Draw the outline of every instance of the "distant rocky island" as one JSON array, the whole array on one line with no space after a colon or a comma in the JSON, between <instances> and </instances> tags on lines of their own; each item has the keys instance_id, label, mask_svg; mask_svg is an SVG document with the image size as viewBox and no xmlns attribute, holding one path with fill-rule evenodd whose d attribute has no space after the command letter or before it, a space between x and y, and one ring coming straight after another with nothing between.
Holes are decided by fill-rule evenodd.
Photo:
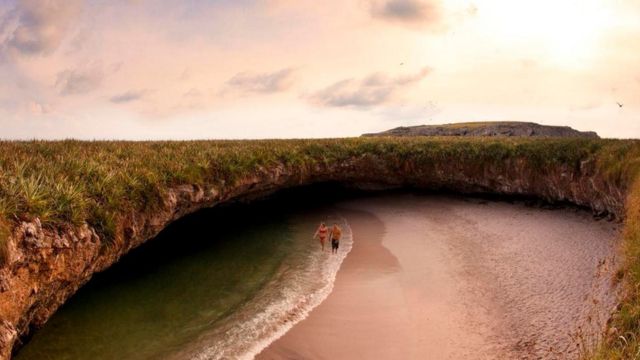
<instances>
[{"instance_id":1,"label":"distant rocky island","mask_svg":"<svg viewBox=\"0 0 640 360\"><path fill-rule=\"evenodd\" d=\"M587 132L579 131L567 126L550 126L527 122L468 122L466 123L459 123L439 125L423 125L407 127L400 127L378 133L373 133L361 135L366 137L387 136L469 136L492 137L540 137L544 138L557 137L588 138L599 138L597 133L590 131Z\"/></svg>"}]
</instances>

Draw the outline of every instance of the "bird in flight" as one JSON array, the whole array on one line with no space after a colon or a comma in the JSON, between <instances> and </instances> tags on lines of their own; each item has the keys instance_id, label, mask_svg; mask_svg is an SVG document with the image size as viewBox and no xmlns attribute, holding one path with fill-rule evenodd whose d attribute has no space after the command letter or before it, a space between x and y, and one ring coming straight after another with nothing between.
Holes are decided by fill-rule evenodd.
<instances>
[{"instance_id":1,"label":"bird in flight","mask_svg":"<svg viewBox=\"0 0 640 360\"><path fill-rule=\"evenodd\" d=\"M617 102L617 106L618 104L619 108L621 108L625 105L619 102Z\"/></svg>"}]
</instances>

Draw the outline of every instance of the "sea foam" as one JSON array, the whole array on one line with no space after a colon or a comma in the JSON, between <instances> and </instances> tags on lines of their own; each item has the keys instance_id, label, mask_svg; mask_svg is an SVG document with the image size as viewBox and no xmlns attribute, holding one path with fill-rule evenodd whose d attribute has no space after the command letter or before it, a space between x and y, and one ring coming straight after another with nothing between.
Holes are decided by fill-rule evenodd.
<instances>
[{"instance_id":1,"label":"sea foam","mask_svg":"<svg viewBox=\"0 0 640 360\"><path fill-rule=\"evenodd\" d=\"M235 311L224 324L215 326L215 330L204 334L195 344L191 344L188 351L180 351L176 358L189 358L201 360L218 359L252 359L259 353L290 330L293 326L307 317L312 310L323 302L332 291L339 268L350 251L353 244L352 232L345 218L335 217L328 222L339 222L343 230L343 234L340 244L340 249L337 254L330 254L330 244L326 244L325 251L308 251L305 255L306 259L298 264L285 264L277 276L254 298Z\"/></svg>"}]
</instances>

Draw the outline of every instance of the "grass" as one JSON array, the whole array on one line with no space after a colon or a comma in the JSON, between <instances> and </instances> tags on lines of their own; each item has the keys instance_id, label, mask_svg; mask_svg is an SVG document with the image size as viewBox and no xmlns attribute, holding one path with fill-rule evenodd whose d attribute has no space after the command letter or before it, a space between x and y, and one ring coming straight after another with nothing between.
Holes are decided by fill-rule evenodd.
<instances>
[{"instance_id":1,"label":"grass","mask_svg":"<svg viewBox=\"0 0 640 360\"><path fill-rule=\"evenodd\" d=\"M489 122L467 122L455 123L440 125L428 125L428 126L449 128L452 129L459 129L466 128L470 129L479 128L484 128L490 126L511 125L520 126L524 123L520 122L500 121L491 121Z\"/></svg>"},{"instance_id":2,"label":"grass","mask_svg":"<svg viewBox=\"0 0 640 360\"><path fill-rule=\"evenodd\" d=\"M8 255L8 241L10 234L10 228L6 221L0 218L0 268L4 266L7 261Z\"/></svg>"},{"instance_id":3,"label":"grass","mask_svg":"<svg viewBox=\"0 0 640 360\"><path fill-rule=\"evenodd\" d=\"M78 225L85 222L94 227L108 240L116 235L119 219L131 211L151 211L161 205L162 194L167 188L181 184L217 185L221 186L275 164L301 168L366 155L397 161L412 161L417 165L429 166L447 159L463 159L480 165L489 162L498 164L508 158L527 158L530 163L540 167L561 163L570 163L575 167L582 158L595 157L603 162L612 181L621 182L628 181L630 170L619 160L633 150L638 153L637 147L626 142L582 140L545 140L541 141L521 140L393 139L343 139L314 141L310 140L152 142L86 142L72 141L50 142L0 142L0 218L10 223L37 218L46 226Z\"/></svg>"},{"instance_id":4,"label":"grass","mask_svg":"<svg viewBox=\"0 0 640 360\"><path fill-rule=\"evenodd\" d=\"M626 293L619 311L614 315L612 325L614 329L610 334L606 342L602 343L592 356L593 359L640 359L640 178L634 183L627 201L627 216L624 231L624 248L626 263L625 268L620 271L620 276L626 277Z\"/></svg>"},{"instance_id":5,"label":"grass","mask_svg":"<svg viewBox=\"0 0 640 360\"><path fill-rule=\"evenodd\" d=\"M418 127L438 128L453 129L470 129L485 128L493 126L512 126L519 127L524 124L537 125L539 124L514 121L482 121L480 122L465 122L444 124L432 125L419 125Z\"/></svg>"},{"instance_id":6,"label":"grass","mask_svg":"<svg viewBox=\"0 0 640 360\"><path fill-rule=\"evenodd\" d=\"M629 140L575 139L407 138L356 138L350 139L301 140L149 142L98 142L58 141L0 142L0 266L6 257L6 240L12 227L21 221L39 218L45 227L54 229L75 226L87 223L98 231L106 247L120 235L122 222L132 212L151 212L163 206L162 199L166 189L183 184L214 185L222 188L243 177L255 174L270 166L281 165L298 172L319 165L356 158L378 159L391 171L401 171L408 164L425 174L441 164L460 163L477 170L480 175L486 166L501 168L509 161L524 161L537 172L543 173L559 166L578 169L583 161L591 161L606 182L624 190L629 194L625 230L625 240L627 264L622 274L629 292L613 324L618 332L603 342L593 358L620 359L634 358L640 348L640 194L640 141Z\"/></svg>"}]
</instances>

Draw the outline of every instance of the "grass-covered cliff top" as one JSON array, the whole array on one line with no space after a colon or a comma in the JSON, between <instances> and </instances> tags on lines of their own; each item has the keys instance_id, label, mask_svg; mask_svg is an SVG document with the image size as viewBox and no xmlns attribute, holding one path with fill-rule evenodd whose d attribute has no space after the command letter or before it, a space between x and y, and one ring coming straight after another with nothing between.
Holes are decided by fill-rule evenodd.
<instances>
[{"instance_id":1,"label":"grass-covered cliff top","mask_svg":"<svg viewBox=\"0 0 640 360\"><path fill-rule=\"evenodd\" d=\"M307 166L319 163L329 163L367 154L385 158L419 161L437 161L462 158L481 162L494 162L509 158L525 158L531 163L542 165L560 163L574 165L587 158L594 158L612 181L629 181L640 167L640 143L631 141L563 139L530 140L524 139L436 138L422 139L385 139L226 141L142 142L91 142L71 141L49 142L38 141L24 142L0 142L0 217L8 222L37 217L45 224L78 224L86 221L95 226L103 224L123 209L144 209L155 204L164 189L181 184L207 184L228 182L274 164Z\"/></svg>"},{"instance_id":2,"label":"grass-covered cliff top","mask_svg":"<svg viewBox=\"0 0 640 360\"><path fill-rule=\"evenodd\" d=\"M602 352L606 358L627 358L631 352L640 350L639 341L630 339L640 336L640 233L640 182L635 180L640 170L640 141L587 139L465 138L358 138L351 139L307 140L147 142L89 142L71 141L49 142L38 141L22 142L0 142L0 261L4 243L14 225L23 220L39 218L45 227L64 227L87 223L98 231L105 242L113 237L121 218L132 211L146 212L160 206L163 193L169 188L183 184L216 185L222 186L271 166L280 165L302 169L321 163L337 162L366 155L396 164L410 160L414 165L461 161L475 164L500 163L507 159L522 159L542 171L554 165L580 166L581 160L592 159L604 179L625 188L632 183L625 237L629 263L626 270L631 293L615 323L625 340L613 339Z\"/></svg>"}]
</instances>

